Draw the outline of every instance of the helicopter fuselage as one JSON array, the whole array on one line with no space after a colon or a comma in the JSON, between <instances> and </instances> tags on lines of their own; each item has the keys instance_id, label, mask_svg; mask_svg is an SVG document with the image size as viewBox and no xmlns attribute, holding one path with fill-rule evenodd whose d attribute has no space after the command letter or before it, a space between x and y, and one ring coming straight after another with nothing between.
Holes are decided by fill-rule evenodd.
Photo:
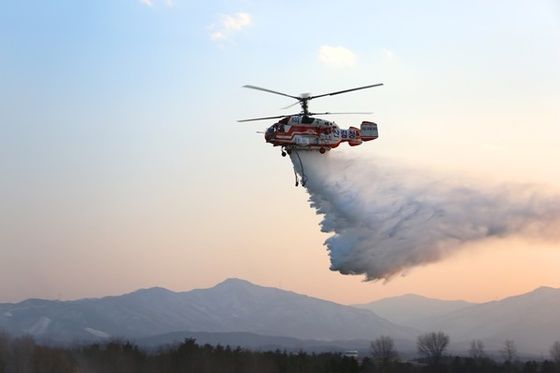
<instances>
[{"instance_id":1,"label":"helicopter fuselage","mask_svg":"<svg viewBox=\"0 0 560 373\"><path fill-rule=\"evenodd\" d=\"M378 135L377 125L372 122L363 121L360 128L352 127L345 129L341 129L334 122L303 115L293 115L285 117L276 123L269 127L265 133L265 141L276 146L280 146L284 148L289 152L294 149L299 150L317 150L323 153L331 149L337 147L343 142L347 142L351 146L356 146L361 144L365 141L370 141L376 139Z\"/></svg>"}]
</instances>

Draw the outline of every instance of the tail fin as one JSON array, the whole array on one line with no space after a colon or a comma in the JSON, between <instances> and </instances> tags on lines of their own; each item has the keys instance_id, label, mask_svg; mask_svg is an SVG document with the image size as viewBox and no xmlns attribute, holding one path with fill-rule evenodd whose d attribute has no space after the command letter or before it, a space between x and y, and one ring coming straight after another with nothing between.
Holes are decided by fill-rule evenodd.
<instances>
[{"instance_id":1,"label":"tail fin","mask_svg":"<svg viewBox=\"0 0 560 373\"><path fill-rule=\"evenodd\" d=\"M361 131L360 129L361 139L364 141L369 141L378 138L378 133L377 124L372 122L364 121L361 124Z\"/></svg>"},{"instance_id":2,"label":"tail fin","mask_svg":"<svg viewBox=\"0 0 560 373\"><path fill-rule=\"evenodd\" d=\"M350 146L356 146L362 144L362 141L359 128L354 127L350 127L348 132L350 133L348 142Z\"/></svg>"}]
</instances>

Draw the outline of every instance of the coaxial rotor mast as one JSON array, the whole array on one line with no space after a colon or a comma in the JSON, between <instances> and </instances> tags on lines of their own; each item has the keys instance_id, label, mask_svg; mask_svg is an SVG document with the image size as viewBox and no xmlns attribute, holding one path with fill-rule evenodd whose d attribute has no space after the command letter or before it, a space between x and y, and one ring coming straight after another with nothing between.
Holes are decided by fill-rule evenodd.
<instances>
[{"instance_id":1,"label":"coaxial rotor mast","mask_svg":"<svg viewBox=\"0 0 560 373\"><path fill-rule=\"evenodd\" d=\"M317 98L328 96L332 96L344 93L375 87L384 85L381 83L376 83L378 84L373 84L349 89L327 93L319 95L311 96L307 94L303 94L299 96L295 96L272 90L252 85L244 85L243 87L262 91L274 94L285 96L297 100L300 105L302 110L299 114L294 114L297 115L309 116L316 115L343 114L371 114L369 113L360 112L344 113L333 113L329 112L319 113L315 113L309 112L308 101ZM247 119L243 120L239 120L239 122L243 122L261 120L274 119L284 117L287 115L280 115L278 116L266 117ZM287 107L294 106L291 105Z\"/></svg>"}]
</instances>

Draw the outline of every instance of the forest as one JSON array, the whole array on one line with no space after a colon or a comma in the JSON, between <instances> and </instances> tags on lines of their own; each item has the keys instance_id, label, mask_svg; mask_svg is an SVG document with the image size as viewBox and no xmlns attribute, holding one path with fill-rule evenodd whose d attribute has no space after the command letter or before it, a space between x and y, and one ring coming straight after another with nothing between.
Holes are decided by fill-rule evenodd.
<instances>
[{"instance_id":1,"label":"forest","mask_svg":"<svg viewBox=\"0 0 560 373\"><path fill-rule=\"evenodd\" d=\"M226 346L198 345L194 339L186 339L180 344L147 351L128 341L115 340L105 343L97 343L79 346L58 347L39 344L30 337L11 338L7 333L0 333L0 373L60 373L135 372L143 373L190 372L202 373L211 372L236 373L304 373L310 372L339 373L408 372L509 372L560 372L560 361L555 361L553 356L549 360L529 361L521 361L515 356L514 346L510 344L511 351L504 350L504 357L498 360L486 356L481 343L474 341L469 356L451 356L444 351L450 339L442 333L428 333L418 338L418 351L420 358L407 361L401 360L389 337L381 337L372 342L370 354L361 358L348 357L341 353L291 353L284 351L254 351Z\"/></svg>"}]
</instances>

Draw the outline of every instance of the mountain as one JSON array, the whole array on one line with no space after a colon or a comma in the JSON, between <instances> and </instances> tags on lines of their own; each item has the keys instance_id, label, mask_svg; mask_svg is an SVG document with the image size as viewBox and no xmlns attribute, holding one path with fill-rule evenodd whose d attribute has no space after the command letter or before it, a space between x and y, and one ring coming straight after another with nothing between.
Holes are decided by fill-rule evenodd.
<instances>
[{"instance_id":1,"label":"mountain","mask_svg":"<svg viewBox=\"0 0 560 373\"><path fill-rule=\"evenodd\" d=\"M370 303L354 305L354 307L369 310L382 317L397 324L405 325L416 328L427 318L436 318L454 311L473 305L473 303L459 300L453 301L434 299L412 294L403 295L374 301Z\"/></svg>"},{"instance_id":2,"label":"mountain","mask_svg":"<svg viewBox=\"0 0 560 373\"><path fill-rule=\"evenodd\" d=\"M560 339L560 289L543 287L528 293L491 302L475 304L459 301L442 301L411 295L386 299L359 306L369 309L359 309L274 288L258 286L239 279L229 279L211 288L180 292L175 292L160 288L143 289L125 295L72 301L59 301L31 299L15 304L0 304L0 328L14 335L29 334L42 341L64 342L105 340L112 337L123 337L151 345L159 343L170 343L179 338L194 336L204 341L252 347L259 346L282 346L287 349L298 348L313 349L357 346L354 349L367 347L367 342L381 335L393 336L399 349L413 350L416 336L423 331L443 331L451 336L452 350L465 352L471 339L480 339L485 342L487 350L500 351L506 338L514 340L520 352L547 353L553 342ZM417 327L400 326L377 315L377 313L396 322Z\"/></svg>"},{"instance_id":3,"label":"mountain","mask_svg":"<svg viewBox=\"0 0 560 373\"><path fill-rule=\"evenodd\" d=\"M519 351L537 353L547 353L554 341L560 341L560 289L545 287L541 287L531 292L524 294L486 303L472 305L450 313L444 316L427 320L418 326L425 330L442 330L449 334L452 340L459 341L470 341L474 339L482 339L488 348L497 350L502 349L506 339L510 339L515 342Z\"/></svg>"},{"instance_id":4,"label":"mountain","mask_svg":"<svg viewBox=\"0 0 560 373\"><path fill-rule=\"evenodd\" d=\"M15 304L0 304L0 328L14 335L31 334L37 339L62 342L98 340L113 337L122 337L132 339L181 331L198 332L244 332L272 336L282 336L303 339L332 340L351 339L373 339L381 335L389 335L399 340L413 340L417 334L413 329L397 325L378 316L371 312L274 288L258 286L243 280L229 279L209 289L200 289L184 292L174 292L161 288L143 289L126 295L71 301L55 301L32 299Z\"/></svg>"}]
</instances>

